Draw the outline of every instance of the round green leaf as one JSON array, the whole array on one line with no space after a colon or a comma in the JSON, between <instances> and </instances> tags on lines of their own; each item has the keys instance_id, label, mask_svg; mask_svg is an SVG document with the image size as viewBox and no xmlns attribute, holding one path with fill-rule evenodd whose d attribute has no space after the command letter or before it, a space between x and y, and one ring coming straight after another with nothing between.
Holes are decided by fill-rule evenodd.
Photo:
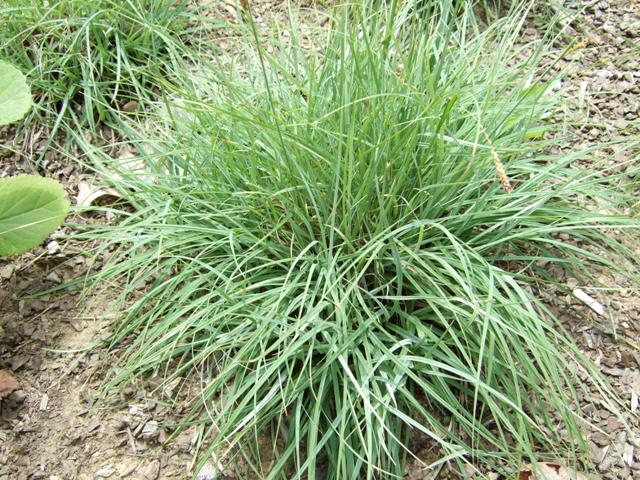
<instances>
[{"instance_id":1,"label":"round green leaf","mask_svg":"<svg viewBox=\"0 0 640 480\"><path fill-rule=\"evenodd\" d=\"M0 203L3 207L0 211L0 256L7 256L21 254L38 245L52 232L62 224L69 208L69 202L65 197L63 186L54 180L32 175L26 175L10 178L0 179Z\"/></svg>"},{"instance_id":2,"label":"round green leaf","mask_svg":"<svg viewBox=\"0 0 640 480\"><path fill-rule=\"evenodd\" d=\"M25 76L16 68L7 62L0 61L0 126L15 122L23 118L31 106L31 96L30 89L26 82Z\"/></svg>"}]
</instances>

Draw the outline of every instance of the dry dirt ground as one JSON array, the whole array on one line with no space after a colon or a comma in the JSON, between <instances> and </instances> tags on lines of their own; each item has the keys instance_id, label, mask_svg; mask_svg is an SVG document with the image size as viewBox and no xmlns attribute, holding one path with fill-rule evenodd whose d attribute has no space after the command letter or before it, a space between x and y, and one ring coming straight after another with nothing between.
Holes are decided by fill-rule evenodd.
<instances>
[{"instance_id":1,"label":"dry dirt ground","mask_svg":"<svg viewBox=\"0 0 640 480\"><path fill-rule=\"evenodd\" d=\"M194 428L165 444L177 414L168 407L169 400L177 395L186 402L196 394L187 390L155 392L148 386L129 387L122 393L109 395L107 401L94 402L116 352L100 346L90 350L105 334L113 317L104 298L81 298L76 294L51 294L38 299L28 298L28 294L55 286L84 274L93 260L77 253L77 248L53 237L42 247L19 258L0 260L0 370L18 382L18 388L0 402L0 480L50 479L83 480L99 478L152 480L190 477L193 443L198 433ZM562 85L567 102L558 119L568 123L565 148L571 149L638 136L640 123L640 2L636 0L591 0L572 4L586 8L568 32L576 42L559 63L570 72ZM601 478L616 479L640 478L640 304L637 291L617 276L603 278L607 288L581 287L605 306L606 315L597 315L581 302L569 298L570 308L555 307L566 328L616 390L630 411L618 419L594 392L584 394L583 405L592 426L588 427L591 454ZM35 133L18 146L13 142L11 129L0 132L0 139L7 149L0 149L0 177L31 171L28 157L44 145L43 135ZM62 179L72 200L76 198L80 184L93 180L76 165L51 150L42 166L48 175ZM616 145L596 151L593 158L606 168L624 169L633 158ZM438 471L427 470L418 462L410 463L406 477L413 480L451 477L446 467ZM279 3L260 2L257 14L267 19L282 18ZM415 447L419 458L430 459L435 453L426 445ZM235 9L224 5L212 12L233 19ZM225 478L253 478L249 473L239 474L225 466ZM200 479L212 478L216 465L210 464ZM534 20L525 34L534 37L539 34ZM549 304L561 303L549 293ZM558 52L568 44L559 41Z\"/></svg>"}]
</instances>

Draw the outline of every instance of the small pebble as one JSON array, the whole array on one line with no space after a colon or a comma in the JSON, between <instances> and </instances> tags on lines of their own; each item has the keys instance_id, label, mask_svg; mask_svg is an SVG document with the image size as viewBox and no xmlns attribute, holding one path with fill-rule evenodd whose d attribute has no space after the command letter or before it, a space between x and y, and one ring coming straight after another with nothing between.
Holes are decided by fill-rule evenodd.
<instances>
[{"instance_id":1,"label":"small pebble","mask_svg":"<svg viewBox=\"0 0 640 480\"><path fill-rule=\"evenodd\" d=\"M114 473L114 469L109 467L108 467L97 470L94 474L94 479L97 478L107 478L111 477Z\"/></svg>"}]
</instances>

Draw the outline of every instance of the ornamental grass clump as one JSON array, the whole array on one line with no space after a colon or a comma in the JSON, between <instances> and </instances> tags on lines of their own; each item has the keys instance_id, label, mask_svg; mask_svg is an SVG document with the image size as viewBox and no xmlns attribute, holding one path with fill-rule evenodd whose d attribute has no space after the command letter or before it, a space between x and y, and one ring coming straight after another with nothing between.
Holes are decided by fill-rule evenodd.
<instances>
[{"instance_id":1,"label":"ornamental grass clump","mask_svg":"<svg viewBox=\"0 0 640 480\"><path fill-rule=\"evenodd\" d=\"M536 297L536 290L550 280L538 266L544 261L582 280L602 268L615 268L612 253L627 255L610 231L621 233L634 222L613 213L622 200L597 173L571 167L580 154L558 156L546 153L539 132L554 97L538 79L541 46L530 46L531 56L513 48L524 13L502 19L480 33L465 11L452 15L446 1L438 11L425 11L418 1L376 7L368 2L337 8L325 37L302 38L293 19L288 42L264 35L248 18L246 49L235 62L216 65L197 76L142 125L133 125L130 133L140 155L134 170L85 145L91 157L123 195L117 224L94 227L83 236L99 240L111 258L91 282L123 288L121 299L129 301L111 341L122 353L109 387L159 373L169 383L180 377L201 382L201 393L182 426L201 425L200 466L214 453L219 460L246 451L255 470L244 478L368 479L401 478L415 438L438 445L442 461L454 460L508 470L524 459L577 457L582 450L576 390L590 367ZM267 436L274 449L268 459L256 443ZM595 376L595 387L607 389Z\"/></svg>"}]
</instances>

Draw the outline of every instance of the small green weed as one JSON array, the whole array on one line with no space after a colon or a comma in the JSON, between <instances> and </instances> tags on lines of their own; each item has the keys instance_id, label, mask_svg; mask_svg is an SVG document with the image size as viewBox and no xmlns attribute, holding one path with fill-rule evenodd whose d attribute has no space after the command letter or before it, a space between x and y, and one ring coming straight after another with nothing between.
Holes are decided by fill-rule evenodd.
<instances>
[{"instance_id":1,"label":"small green weed","mask_svg":"<svg viewBox=\"0 0 640 480\"><path fill-rule=\"evenodd\" d=\"M3 208L0 212L0 257L21 254L41 243L43 239L63 222L69 207L62 185L54 180L28 175L0 179L0 204ZM20 71L10 64L0 61L0 127L21 120L31 107L31 98L30 89Z\"/></svg>"}]
</instances>

